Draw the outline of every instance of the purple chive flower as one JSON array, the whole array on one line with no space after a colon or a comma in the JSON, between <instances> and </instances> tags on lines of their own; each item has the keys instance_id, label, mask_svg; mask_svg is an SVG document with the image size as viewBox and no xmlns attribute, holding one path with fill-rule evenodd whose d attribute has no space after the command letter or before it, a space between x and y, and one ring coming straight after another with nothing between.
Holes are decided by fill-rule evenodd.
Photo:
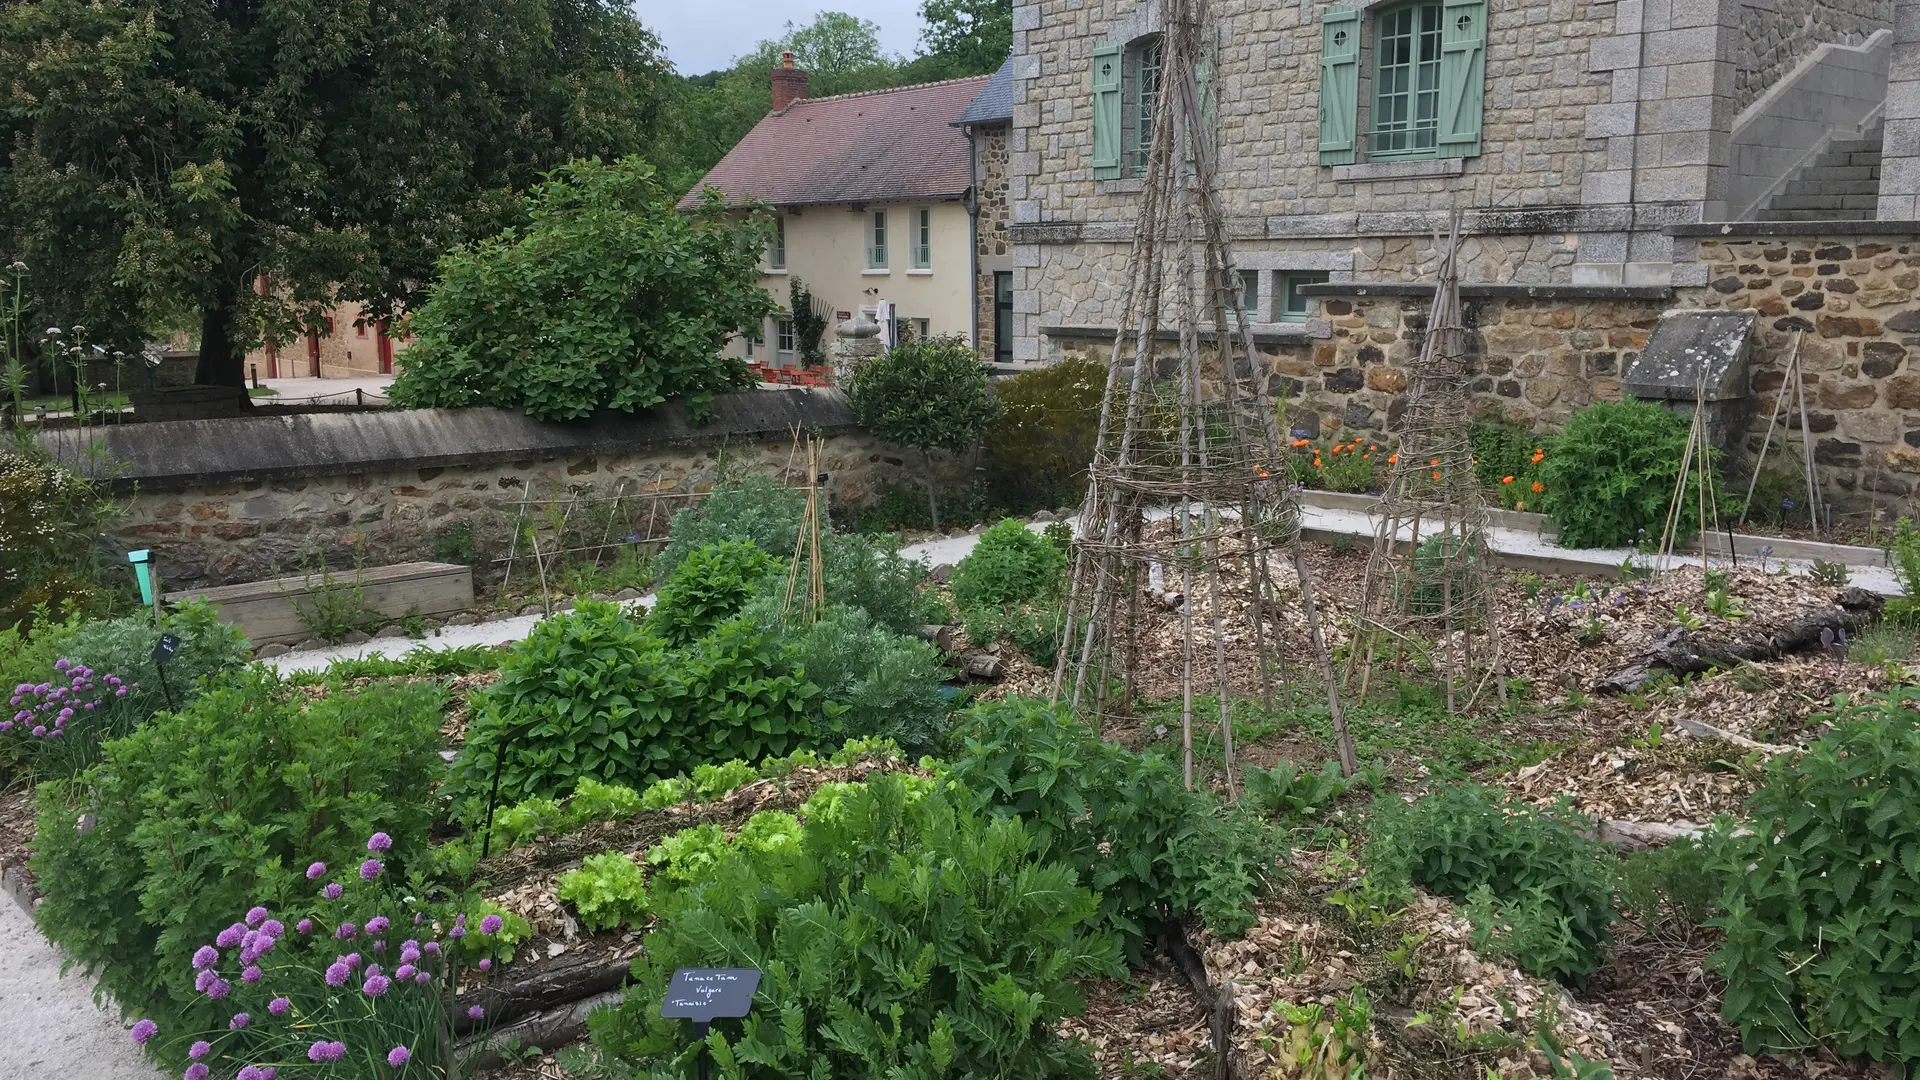
<instances>
[{"instance_id":1,"label":"purple chive flower","mask_svg":"<svg viewBox=\"0 0 1920 1080\"><path fill-rule=\"evenodd\" d=\"M296 924L296 931L302 935L310 935L314 928L313 920L304 918Z\"/></svg>"},{"instance_id":2,"label":"purple chive flower","mask_svg":"<svg viewBox=\"0 0 1920 1080\"><path fill-rule=\"evenodd\" d=\"M32 734L37 737L43 737L47 735L48 729L45 725L36 725L32 730Z\"/></svg>"},{"instance_id":3,"label":"purple chive flower","mask_svg":"<svg viewBox=\"0 0 1920 1080\"><path fill-rule=\"evenodd\" d=\"M262 969L257 966L249 966L243 970L241 977L243 983L250 985L256 984L260 982L263 976Z\"/></svg>"},{"instance_id":4,"label":"purple chive flower","mask_svg":"<svg viewBox=\"0 0 1920 1080\"><path fill-rule=\"evenodd\" d=\"M477 965L482 972L490 971L493 963L491 958L482 958Z\"/></svg>"},{"instance_id":5,"label":"purple chive flower","mask_svg":"<svg viewBox=\"0 0 1920 1080\"><path fill-rule=\"evenodd\" d=\"M480 932L484 935L491 935L498 932L503 926L503 919L498 914L488 914L480 921Z\"/></svg>"},{"instance_id":6,"label":"purple chive flower","mask_svg":"<svg viewBox=\"0 0 1920 1080\"><path fill-rule=\"evenodd\" d=\"M210 1068L204 1063L195 1062L188 1067L182 1075L182 1080L204 1080L211 1072Z\"/></svg>"},{"instance_id":7,"label":"purple chive flower","mask_svg":"<svg viewBox=\"0 0 1920 1080\"><path fill-rule=\"evenodd\" d=\"M260 937L259 931L250 929L243 936L240 944L243 952L257 949L258 944Z\"/></svg>"},{"instance_id":8,"label":"purple chive flower","mask_svg":"<svg viewBox=\"0 0 1920 1080\"><path fill-rule=\"evenodd\" d=\"M417 962L420 957L419 943L412 938L402 942L400 949L400 961L405 962Z\"/></svg>"},{"instance_id":9,"label":"purple chive flower","mask_svg":"<svg viewBox=\"0 0 1920 1080\"><path fill-rule=\"evenodd\" d=\"M225 929L216 937L215 944L223 949L239 946L248 928L242 923L235 923Z\"/></svg>"},{"instance_id":10,"label":"purple chive flower","mask_svg":"<svg viewBox=\"0 0 1920 1080\"><path fill-rule=\"evenodd\" d=\"M266 937L277 939L285 934L285 926L279 920L268 918L260 925L259 932Z\"/></svg>"},{"instance_id":11,"label":"purple chive flower","mask_svg":"<svg viewBox=\"0 0 1920 1080\"><path fill-rule=\"evenodd\" d=\"M206 1057L211 1049L210 1043L204 1040L198 1040L191 1044L188 1057L192 1060L199 1060Z\"/></svg>"},{"instance_id":12,"label":"purple chive flower","mask_svg":"<svg viewBox=\"0 0 1920 1080\"><path fill-rule=\"evenodd\" d=\"M249 927L257 927L269 914L268 909L263 906L256 906L248 910L244 918L245 925Z\"/></svg>"},{"instance_id":13,"label":"purple chive flower","mask_svg":"<svg viewBox=\"0 0 1920 1080\"><path fill-rule=\"evenodd\" d=\"M64 673L68 671L71 665L71 661L63 658L56 661L55 670L59 672Z\"/></svg>"},{"instance_id":14,"label":"purple chive flower","mask_svg":"<svg viewBox=\"0 0 1920 1080\"><path fill-rule=\"evenodd\" d=\"M424 921L424 913L420 912L416 912L413 921L415 926L422 924Z\"/></svg>"},{"instance_id":15,"label":"purple chive flower","mask_svg":"<svg viewBox=\"0 0 1920 1080\"><path fill-rule=\"evenodd\" d=\"M230 983L224 980L215 978L206 991L207 996L213 1000L221 1000L228 996L231 991Z\"/></svg>"},{"instance_id":16,"label":"purple chive flower","mask_svg":"<svg viewBox=\"0 0 1920 1080\"><path fill-rule=\"evenodd\" d=\"M454 940L458 940L464 937L466 933L465 927L456 925L448 930L448 937Z\"/></svg>"},{"instance_id":17,"label":"purple chive flower","mask_svg":"<svg viewBox=\"0 0 1920 1080\"><path fill-rule=\"evenodd\" d=\"M342 895L343 891L343 886L338 883L329 883L322 890L322 897L329 900L336 899Z\"/></svg>"},{"instance_id":18,"label":"purple chive flower","mask_svg":"<svg viewBox=\"0 0 1920 1080\"><path fill-rule=\"evenodd\" d=\"M158 1026L156 1022L150 1019L141 1019L134 1024L130 1030L130 1036L135 1045L143 1045L158 1033Z\"/></svg>"},{"instance_id":19,"label":"purple chive flower","mask_svg":"<svg viewBox=\"0 0 1920 1080\"><path fill-rule=\"evenodd\" d=\"M234 1080L265 1080L265 1074L256 1066L249 1066L242 1068L236 1076Z\"/></svg>"},{"instance_id":20,"label":"purple chive flower","mask_svg":"<svg viewBox=\"0 0 1920 1080\"><path fill-rule=\"evenodd\" d=\"M425 985L431 981L432 976L427 971L419 971L414 976L414 982L418 985Z\"/></svg>"},{"instance_id":21,"label":"purple chive flower","mask_svg":"<svg viewBox=\"0 0 1920 1080\"><path fill-rule=\"evenodd\" d=\"M195 991L204 993L218 977L211 969L203 969L195 976Z\"/></svg>"},{"instance_id":22,"label":"purple chive flower","mask_svg":"<svg viewBox=\"0 0 1920 1080\"><path fill-rule=\"evenodd\" d=\"M363 880L371 881L382 872L383 864L377 859L368 859L362 863L359 869L359 874Z\"/></svg>"},{"instance_id":23,"label":"purple chive flower","mask_svg":"<svg viewBox=\"0 0 1920 1080\"><path fill-rule=\"evenodd\" d=\"M128 687L124 686L116 687L115 696L123 698L128 695Z\"/></svg>"},{"instance_id":24,"label":"purple chive flower","mask_svg":"<svg viewBox=\"0 0 1920 1080\"><path fill-rule=\"evenodd\" d=\"M473 1005L467 1011L468 1017L473 1020L479 1020L483 1018L485 1014L484 1007L477 1005Z\"/></svg>"},{"instance_id":25,"label":"purple chive flower","mask_svg":"<svg viewBox=\"0 0 1920 1080\"><path fill-rule=\"evenodd\" d=\"M412 979L418 970L410 963L403 963L394 971L394 980L404 982Z\"/></svg>"},{"instance_id":26,"label":"purple chive flower","mask_svg":"<svg viewBox=\"0 0 1920 1080\"><path fill-rule=\"evenodd\" d=\"M390 849L392 845L392 839L386 832L375 832L367 842L367 850L371 852L383 852Z\"/></svg>"},{"instance_id":27,"label":"purple chive flower","mask_svg":"<svg viewBox=\"0 0 1920 1080\"><path fill-rule=\"evenodd\" d=\"M328 986L337 986L344 985L352 970L344 963L337 961L325 970L324 978Z\"/></svg>"},{"instance_id":28,"label":"purple chive flower","mask_svg":"<svg viewBox=\"0 0 1920 1080\"><path fill-rule=\"evenodd\" d=\"M306 869L306 876L308 880L316 880L327 872L326 863L315 861Z\"/></svg>"},{"instance_id":29,"label":"purple chive flower","mask_svg":"<svg viewBox=\"0 0 1920 1080\"><path fill-rule=\"evenodd\" d=\"M440 951L440 947L438 941L429 941L422 947L426 953L437 955Z\"/></svg>"},{"instance_id":30,"label":"purple chive flower","mask_svg":"<svg viewBox=\"0 0 1920 1080\"><path fill-rule=\"evenodd\" d=\"M365 931L371 935L377 935L384 934L390 926L390 922L385 916L375 916L365 924Z\"/></svg>"},{"instance_id":31,"label":"purple chive flower","mask_svg":"<svg viewBox=\"0 0 1920 1080\"><path fill-rule=\"evenodd\" d=\"M356 934L356 927L351 922L342 922L336 931L336 937L341 940L351 940Z\"/></svg>"},{"instance_id":32,"label":"purple chive flower","mask_svg":"<svg viewBox=\"0 0 1920 1080\"><path fill-rule=\"evenodd\" d=\"M276 1017L285 1015L290 1009L290 1000L283 996L274 998L269 1004L268 1009L270 1014Z\"/></svg>"},{"instance_id":33,"label":"purple chive flower","mask_svg":"<svg viewBox=\"0 0 1920 1080\"><path fill-rule=\"evenodd\" d=\"M370 950L376 952L383 951L385 946L384 940L376 940L371 943Z\"/></svg>"},{"instance_id":34,"label":"purple chive flower","mask_svg":"<svg viewBox=\"0 0 1920 1080\"><path fill-rule=\"evenodd\" d=\"M203 945L194 954L192 964L196 970L209 968L218 961L218 951L212 946Z\"/></svg>"},{"instance_id":35,"label":"purple chive flower","mask_svg":"<svg viewBox=\"0 0 1920 1080\"><path fill-rule=\"evenodd\" d=\"M308 1050L309 1060L316 1063L325 1063L339 1060L345 1053L344 1043L319 1040L312 1044Z\"/></svg>"},{"instance_id":36,"label":"purple chive flower","mask_svg":"<svg viewBox=\"0 0 1920 1080\"><path fill-rule=\"evenodd\" d=\"M380 975L369 975L362 986L362 992L370 997L379 997L385 994L389 988L391 982L387 977Z\"/></svg>"},{"instance_id":37,"label":"purple chive flower","mask_svg":"<svg viewBox=\"0 0 1920 1080\"><path fill-rule=\"evenodd\" d=\"M350 969L356 969L360 967L363 961L359 953L351 953L344 957L344 961Z\"/></svg>"},{"instance_id":38,"label":"purple chive flower","mask_svg":"<svg viewBox=\"0 0 1920 1080\"><path fill-rule=\"evenodd\" d=\"M395 1046L387 1053L387 1061L390 1067L399 1068L408 1062L412 1056L410 1050L404 1046Z\"/></svg>"},{"instance_id":39,"label":"purple chive flower","mask_svg":"<svg viewBox=\"0 0 1920 1080\"><path fill-rule=\"evenodd\" d=\"M231 1019L229 1025L229 1030L238 1030L246 1028L250 1023L250 1015L243 1012L234 1015Z\"/></svg>"}]
</instances>

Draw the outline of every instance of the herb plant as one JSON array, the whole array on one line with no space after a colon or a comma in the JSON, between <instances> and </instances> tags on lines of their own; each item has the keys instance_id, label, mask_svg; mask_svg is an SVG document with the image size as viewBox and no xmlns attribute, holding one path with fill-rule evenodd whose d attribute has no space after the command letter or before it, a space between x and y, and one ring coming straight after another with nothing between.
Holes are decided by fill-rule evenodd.
<instances>
[{"instance_id":1,"label":"herb plant","mask_svg":"<svg viewBox=\"0 0 1920 1080\"><path fill-rule=\"evenodd\" d=\"M558 883L557 896L561 901L572 904L579 913L584 925L593 931L611 929L622 925L637 926L645 919L648 908L644 871L630 858L619 852L609 852L585 858L581 868L564 875Z\"/></svg>"},{"instance_id":2,"label":"herb plant","mask_svg":"<svg viewBox=\"0 0 1920 1080\"><path fill-rule=\"evenodd\" d=\"M697 550L675 568L660 590L647 619L647 627L672 646L684 646L708 634L727 619L740 612L762 582L775 568L774 560L749 541L722 541Z\"/></svg>"},{"instance_id":3,"label":"herb plant","mask_svg":"<svg viewBox=\"0 0 1920 1080\"><path fill-rule=\"evenodd\" d=\"M982 605L999 606L1052 598L1060 590L1067 567L1066 555L1058 547L1017 519L1005 519L984 532L971 552L955 566L950 583L956 601L964 609Z\"/></svg>"},{"instance_id":4,"label":"herb plant","mask_svg":"<svg viewBox=\"0 0 1920 1080\"><path fill-rule=\"evenodd\" d=\"M809 818L793 845L721 844L695 881L655 886L653 902L658 921L634 967L636 982L621 1008L597 1013L591 1024L598 1048L624 1067L662 1076L692 1076L697 1051L686 1044L683 1025L659 1016L666 985L677 967L754 965L764 970L755 1011L742 1021L717 1024L704 1044L723 1074L739 1068L754 1076L810 1075L869 1080L900 1076L996 1076L1007 1080L1092 1075L1083 1052L1054 1033L1057 1021L1085 1007L1075 979L1121 973L1112 944L1090 930L1099 904L1070 868L1043 860L1021 822L971 813L966 795L933 790L912 801L900 779L882 774L841 793L834 814Z\"/></svg>"},{"instance_id":5,"label":"herb plant","mask_svg":"<svg viewBox=\"0 0 1920 1080\"><path fill-rule=\"evenodd\" d=\"M75 778L39 786L37 842L30 865L45 896L35 916L42 931L76 962L98 969L101 986L127 1009L148 1012L173 1026L211 1026L210 1002L179 981L195 950L239 912L255 904L282 910L307 895L300 870L315 859L345 866L375 827L389 831L403 851L422 850L438 804L433 791L444 767L438 755L443 691L433 684L380 684L306 703L265 669L253 668L226 683L214 684L181 713L160 715L103 747L103 761Z\"/></svg>"},{"instance_id":6,"label":"herb plant","mask_svg":"<svg viewBox=\"0 0 1920 1080\"><path fill-rule=\"evenodd\" d=\"M1690 430L1689 419L1645 401L1627 400L1619 402L1597 402L1572 414L1540 468L1544 490L1541 507L1559 528L1560 543L1569 547L1615 547L1633 544L1643 534L1658 540L1674 498L1681 461ZM1698 469L1696 465L1681 496L1680 537L1698 531Z\"/></svg>"},{"instance_id":7,"label":"herb plant","mask_svg":"<svg viewBox=\"0 0 1920 1080\"><path fill-rule=\"evenodd\" d=\"M1796 1050L1818 1041L1845 1058L1862 1055L1910 1070L1920 1063L1920 971L1912 963L1913 924L1920 915L1920 794L1920 690L1902 688L1841 705L1828 733L1802 755L1780 755L1768 762L1766 783L1748 800L1751 834L1728 836L1712 869L1725 877L1724 912L1712 921L1726 936L1713 964L1728 981L1722 1014L1740 1029L1748 1052Z\"/></svg>"},{"instance_id":8,"label":"herb plant","mask_svg":"<svg viewBox=\"0 0 1920 1080\"><path fill-rule=\"evenodd\" d=\"M1544 809L1505 799L1497 789L1464 782L1447 786L1410 805L1389 794L1377 800L1365 855L1369 870L1387 883L1411 883L1468 903L1482 947L1513 959L1529 971L1570 981L1583 979L1599 965L1613 919L1611 852L1587 835L1591 823L1567 807Z\"/></svg>"}]
</instances>

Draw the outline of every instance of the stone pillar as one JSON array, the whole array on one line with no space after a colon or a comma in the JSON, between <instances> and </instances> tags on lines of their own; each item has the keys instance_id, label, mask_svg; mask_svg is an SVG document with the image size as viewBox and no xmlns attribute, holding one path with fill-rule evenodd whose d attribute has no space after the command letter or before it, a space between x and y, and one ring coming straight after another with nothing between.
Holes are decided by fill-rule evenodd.
<instances>
[{"instance_id":1,"label":"stone pillar","mask_svg":"<svg viewBox=\"0 0 1920 1080\"><path fill-rule=\"evenodd\" d=\"M1881 172L1877 218L1881 220L1920 220L1920 0L1896 0L1885 112Z\"/></svg>"},{"instance_id":2,"label":"stone pillar","mask_svg":"<svg viewBox=\"0 0 1920 1080\"><path fill-rule=\"evenodd\" d=\"M830 378L834 386L844 390L848 387L852 371L861 363L884 353L884 345L880 337L880 328L868 312L859 309L852 318L842 322L837 326L835 340L829 349Z\"/></svg>"}]
</instances>

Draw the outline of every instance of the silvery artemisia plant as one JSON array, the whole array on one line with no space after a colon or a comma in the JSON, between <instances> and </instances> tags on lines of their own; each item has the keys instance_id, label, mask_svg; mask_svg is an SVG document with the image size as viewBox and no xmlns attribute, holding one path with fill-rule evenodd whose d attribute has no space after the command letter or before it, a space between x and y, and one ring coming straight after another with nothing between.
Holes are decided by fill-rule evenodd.
<instances>
[{"instance_id":1,"label":"silvery artemisia plant","mask_svg":"<svg viewBox=\"0 0 1920 1080\"><path fill-rule=\"evenodd\" d=\"M256 905L194 953L190 975L197 992L231 1010L226 1029L185 1035L187 1064L182 1079L272 1080L277 1074L394 1079L443 1075L455 986L462 966L485 949L467 941L468 917L419 900L419 881L404 885L390 880L382 858L393 844L387 833L375 832L366 843L369 857L348 873L333 874L324 862L312 862L305 875L317 887L317 900L304 911L276 913ZM153 1019L141 1019L129 1032L136 1045L162 1036ZM501 916L488 913L473 929L488 938L502 930ZM468 1021L484 1020L484 1008L475 1004L465 1009ZM474 967L489 971L493 962L482 957Z\"/></svg>"}]
</instances>

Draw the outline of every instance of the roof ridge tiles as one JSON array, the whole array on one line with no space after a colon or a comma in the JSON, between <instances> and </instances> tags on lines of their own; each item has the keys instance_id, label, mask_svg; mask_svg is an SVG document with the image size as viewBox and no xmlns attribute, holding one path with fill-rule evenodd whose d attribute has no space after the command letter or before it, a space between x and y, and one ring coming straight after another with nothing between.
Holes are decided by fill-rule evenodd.
<instances>
[{"instance_id":1,"label":"roof ridge tiles","mask_svg":"<svg viewBox=\"0 0 1920 1080\"><path fill-rule=\"evenodd\" d=\"M794 99L782 113L789 111L796 105L839 101L852 98L881 95L971 81L986 81L991 79L991 74L987 74L932 81L878 89L850 92L822 97L803 97Z\"/></svg>"}]
</instances>

